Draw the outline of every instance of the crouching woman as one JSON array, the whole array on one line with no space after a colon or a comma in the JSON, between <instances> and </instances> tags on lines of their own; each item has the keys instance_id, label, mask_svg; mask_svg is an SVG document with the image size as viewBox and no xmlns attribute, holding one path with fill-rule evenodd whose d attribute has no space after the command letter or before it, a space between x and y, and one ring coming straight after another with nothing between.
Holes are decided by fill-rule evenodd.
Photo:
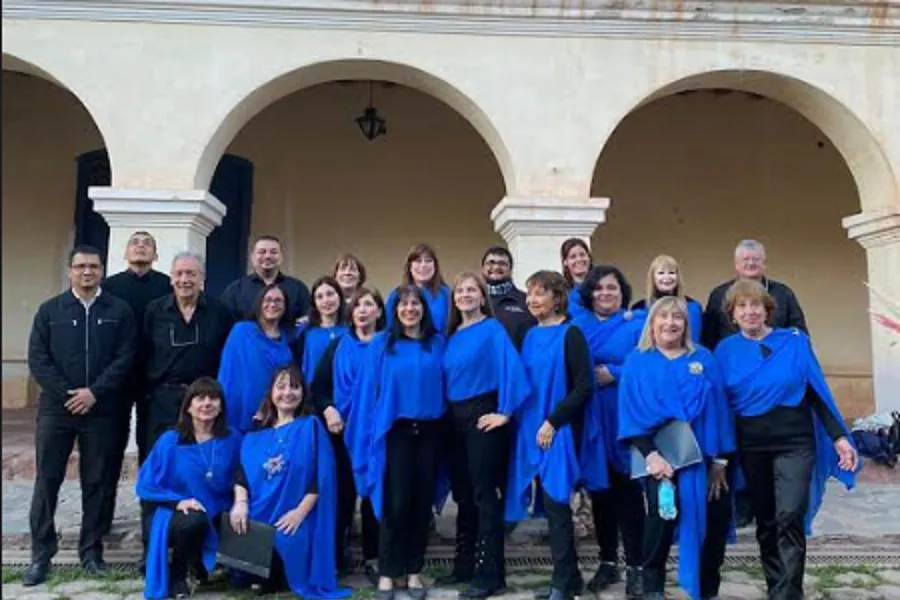
<instances>
[{"instance_id":1,"label":"crouching woman","mask_svg":"<svg viewBox=\"0 0 900 600\"><path fill-rule=\"evenodd\" d=\"M180 409L176 427L163 434L155 444L148 458L141 467L136 488L137 495L152 507L153 513L148 549L144 596L149 599L186 597L190 593L186 580L189 570L193 568L198 579L203 580L215 564L218 545L217 526L219 516L231 503L235 469L240 449L240 435L228 429L223 391L217 380L203 376L188 387ZM168 560L169 546L173 549L171 564Z\"/></svg>"},{"instance_id":2,"label":"crouching woman","mask_svg":"<svg viewBox=\"0 0 900 600\"><path fill-rule=\"evenodd\" d=\"M646 486L647 508L644 527L643 596L644 600L664 600L665 567L677 526L679 550L678 582L692 600L709 599L718 596L719 572L731 523L731 501L726 480L726 466L735 449L734 427L719 368L711 353L691 341L688 308L683 299L668 297L657 300L651 308L638 347L626 360L620 387L619 439L635 447L644 455L648 477ZM675 470L654 445L654 437L664 427L675 420L689 424L703 456L702 462ZM674 505L678 516L660 508L660 487L674 485Z\"/></svg>"}]
</instances>

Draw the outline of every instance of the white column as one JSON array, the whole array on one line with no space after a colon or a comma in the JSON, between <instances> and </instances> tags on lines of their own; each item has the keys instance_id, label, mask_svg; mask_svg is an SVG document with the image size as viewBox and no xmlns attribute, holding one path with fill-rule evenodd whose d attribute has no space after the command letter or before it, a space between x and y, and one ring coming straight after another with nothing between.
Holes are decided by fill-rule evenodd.
<instances>
[{"instance_id":1,"label":"white column","mask_svg":"<svg viewBox=\"0 0 900 600\"><path fill-rule=\"evenodd\" d=\"M516 284L522 288L526 279L536 271L544 269L561 271L560 246L564 240L571 237L582 238L590 247L590 237L599 225L604 222L610 202L608 198L582 198L537 196L529 197L514 197L506 196L491 212L495 230L504 238L513 257L515 265L513 277Z\"/></svg>"},{"instance_id":2,"label":"white column","mask_svg":"<svg viewBox=\"0 0 900 600\"><path fill-rule=\"evenodd\" d=\"M89 187L88 194L94 203L94 208L108 223L110 230L107 272L113 274L126 269L124 254L128 239L136 231L146 231L155 237L157 243L158 261L154 268L165 273L169 272L173 258L178 252L189 251L205 257L206 253L206 238L216 226L220 225L226 213L226 207L216 198L206 190L164 190L120 189L108 187ZM126 452L136 453L135 434L136 430L135 415L133 411L132 416L131 433Z\"/></svg>"},{"instance_id":3,"label":"white column","mask_svg":"<svg viewBox=\"0 0 900 600\"><path fill-rule=\"evenodd\" d=\"M900 209L893 208L877 212L866 212L843 219L843 226L848 232L848 236L861 244L866 249L868 268L868 282L870 286L869 305L870 313L891 316L895 321L900 320L900 239ZM875 321L873 315L872 330L873 385L877 412L900 410L900 333L892 331Z\"/></svg>"}]
</instances>

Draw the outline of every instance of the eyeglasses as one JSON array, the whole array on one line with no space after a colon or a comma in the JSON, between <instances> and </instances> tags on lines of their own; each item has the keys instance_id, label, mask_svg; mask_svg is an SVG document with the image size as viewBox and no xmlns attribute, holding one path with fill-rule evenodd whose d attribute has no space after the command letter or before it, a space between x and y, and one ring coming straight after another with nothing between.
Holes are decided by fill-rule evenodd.
<instances>
[{"instance_id":1,"label":"eyeglasses","mask_svg":"<svg viewBox=\"0 0 900 600\"><path fill-rule=\"evenodd\" d=\"M186 342L176 342L175 335L175 324L170 323L170 343L172 348L187 347L199 344L199 325L195 321L194 326L194 339Z\"/></svg>"},{"instance_id":2,"label":"eyeglasses","mask_svg":"<svg viewBox=\"0 0 900 600\"><path fill-rule=\"evenodd\" d=\"M489 267L510 267L510 262L503 260L494 260L490 259L485 261L485 265Z\"/></svg>"}]
</instances>

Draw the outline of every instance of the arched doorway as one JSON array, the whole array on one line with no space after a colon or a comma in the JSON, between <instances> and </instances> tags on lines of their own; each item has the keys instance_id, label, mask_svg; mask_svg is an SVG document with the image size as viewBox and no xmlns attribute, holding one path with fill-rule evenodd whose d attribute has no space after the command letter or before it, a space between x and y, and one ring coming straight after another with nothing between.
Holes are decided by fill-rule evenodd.
<instances>
[{"instance_id":1,"label":"arched doorway","mask_svg":"<svg viewBox=\"0 0 900 600\"><path fill-rule=\"evenodd\" d=\"M681 83L653 96L622 120L602 151L593 179L593 193L613 198L607 224L595 234L596 255L623 267L642 295L648 264L657 253L673 254L684 266L689 294L704 302L713 286L733 277L733 250L740 240L753 237L767 247L769 276L791 286L802 304L817 352L846 416L857 416L873 410L871 346L865 250L848 238L841 224L842 217L859 212L861 203L858 181L833 140L843 142L831 131L827 134L791 107L791 82L778 89L778 77L770 76L739 84L727 77ZM845 141L853 133L841 129Z\"/></svg>"}]
</instances>

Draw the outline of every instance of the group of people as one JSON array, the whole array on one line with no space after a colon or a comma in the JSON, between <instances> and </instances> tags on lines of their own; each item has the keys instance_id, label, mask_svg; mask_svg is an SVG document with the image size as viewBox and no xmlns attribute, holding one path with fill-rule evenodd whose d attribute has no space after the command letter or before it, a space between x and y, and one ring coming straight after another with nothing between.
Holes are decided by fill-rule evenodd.
<instances>
[{"instance_id":1,"label":"group of people","mask_svg":"<svg viewBox=\"0 0 900 600\"><path fill-rule=\"evenodd\" d=\"M170 278L152 269L156 243L147 232L135 232L126 246L127 271L104 279L100 253L91 247L74 247L69 262L70 289L40 305L29 341L29 368L41 387L36 439L38 470L31 510L32 561L23 583L34 586L46 579L57 547L53 513L75 439L79 443L83 512L79 554L86 572L104 572L102 537L111 527L132 408L136 408L146 598L189 596L188 577L204 581L215 564L218 534L223 525L243 534L254 521L276 529L269 578L230 572L232 585L291 590L308 598L342 598L351 592L338 584L348 565L348 536L359 504L364 568L380 600L391 600L398 584L417 600L428 594L421 576L432 519L451 493L457 506L454 569L437 584L467 584L461 598L487 598L505 589L504 531L507 524L538 516L548 519L553 572L549 589L537 592L538 599L567 600L588 590L597 593L621 579L618 545L621 536L625 557L626 597L662 600L668 554L677 534L679 584L694 600L716 598L727 541L732 533L734 492L743 488L757 523L760 556L772 600L802 599L806 535L832 475L851 487L859 465L856 452L812 349L798 302L788 287L765 277L765 250L757 241L743 240L735 251L736 278L714 289L705 308L684 294L684 277L672 256L658 256L649 267L643 297L636 301L625 275L613 265L595 265L586 242L574 238L562 243L560 271L537 271L520 291L512 282L513 257L503 246L486 249L479 272L462 272L446 285L435 250L421 243L409 250L399 284L385 299L366 283L366 269L358 257L346 254L310 286L281 272L282 244L273 236L258 237L251 252L253 272L232 283L218 300L203 293L204 260L187 252L174 256ZM578 568L571 499L580 492L589 496L602 562L586 585ZM673 423L688 426L703 459L674 467L657 435Z\"/></svg>"}]
</instances>

